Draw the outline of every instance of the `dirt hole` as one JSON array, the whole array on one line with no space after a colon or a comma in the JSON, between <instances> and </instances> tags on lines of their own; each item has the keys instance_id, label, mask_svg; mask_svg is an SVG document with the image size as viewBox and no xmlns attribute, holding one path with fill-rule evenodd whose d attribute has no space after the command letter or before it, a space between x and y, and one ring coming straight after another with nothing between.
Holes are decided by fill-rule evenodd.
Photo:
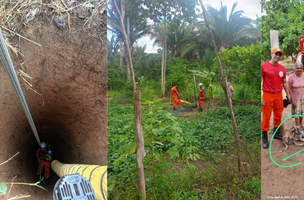
<instances>
[{"instance_id":1,"label":"dirt hole","mask_svg":"<svg viewBox=\"0 0 304 200\"><path fill-rule=\"evenodd\" d=\"M41 45L36 45L29 41L21 38L16 35L4 30L3 33L11 45L23 54L10 52L23 92L37 129L41 141L49 141L52 147L53 158L63 163L106 165L107 157L106 147L107 143L106 135L107 115L106 88L107 78L106 19L106 15L100 7L97 15L93 8L86 8L80 4L75 10L70 11L70 29L68 24L66 12L56 12L40 5L39 9L46 9L36 15L34 19L25 25L21 23L14 30L23 36ZM21 153L7 163L0 166L0 180L6 183L9 189L11 182L33 183L38 167L38 163L35 155L38 145L2 63L0 63L0 163L8 159L16 153ZM9 197L28 193L33 200L50 199L51 195L36 187L21 185L13 185ZM53 171L50 175L49 185L45 187L51 192L58 177ZM51 18L52 16L66 24L65 30L58 27ZM20 76L21 71L29 75L32 79ZM79 2L70 5L68 0L65 6L76 6ZM95 13L95 18L89 18ZM25 78L32 86L26 83ZM33 5L27 8L32 9ZM95 1L90 2L95 5Z\"/></svg>"}]
</instances>

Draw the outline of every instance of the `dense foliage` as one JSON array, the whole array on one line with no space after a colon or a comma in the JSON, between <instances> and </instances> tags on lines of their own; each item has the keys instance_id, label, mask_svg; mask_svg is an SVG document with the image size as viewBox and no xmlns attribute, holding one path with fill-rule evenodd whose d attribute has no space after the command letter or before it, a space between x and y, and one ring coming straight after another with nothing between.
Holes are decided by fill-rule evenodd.
<instances>
[{"instance_id":1,"label":"dense foliage","mask_svg":"<svg viewBox=\"0 0 304 200\"><path fill-rule=\"evenodd\" d=\"M221 5L220 9L216 9L212 7L208 7L209 19L213 29L213 34L216 40L217 45L219 49L222 48L231 48L234 46L247 46L253 43L259 44L259 37L260 33L257 28L253 24L251 19L243 16L243 11L239 10L240 11L235 11L236 7L238 3L236 1L232 7L229 16L228 13L227 6Z\"/></svg>"},{"instance_id":2,"label":"dense foliage","mask_svg":"<svg viewBox=\"0 0 304 200\"><path fill-rule=\"evenodd\" d=\"M117 14L113 10L114 0L110 0L108 13L109 29L113 31L112 39L108 38L108 78L109 95L108 118L108 191L109 199L138 199L138 194L136 170L136 143L134 129L134 111L131 105L133 92L129 81L130 73L126 66L132 62L138 90L141 90L143 121L145 148L146 156L144 160L147 194L147 199L222 199L226 198L241 199L254 199L260 196L260 108L256 106L235 106L234 111L239 133L241 137L241 151L243 159L250 166L245 173L239 173L235 148L235 141L228 107L221 108L205 105L204 112L199 114L183 118L175 116L168 112L171 106L164 102L167 98L158 99L161 93L161 77L165 63L166 96L169 97L172 84L177 83L179 92L183 100L196 102L198 94L197 88L200 81L204 84L206 98L224 97L223 90L219 86L219 71L211 43L209 34L203 21L198 21L194 11L196 1L171 0L162 2L153 0L141 1L124 0L125 4L119 4L125 7L125 27L130 27L130 37L132 60L127 62L125 46L117 20ZM243 11L235 11L235 3L228 18L227 13L227 7L221 4L219 11L209 6L208 13L211 20L212 30L216 38L216 44L221 53L224 71L235 90L234 99L244 99L247 91L247 99L253 100L259 98L258 91L260 66L259 59L260 52L259 39L260 20L251 20L243 16ZM161 48L157 53L148 55L145 51L145 47L136 46L136 40L146 33L150 34ZM154 23L152 28L146 23L148 19L152 19ZM215 101L207 100L214 103L218 105Z\"/></svg>"},{"instance_id":3,"label":"dense foliage","mask_svg":"<svg viewBox=\"0 0 304 200\"><path fill-rule=\"evenodd\" d=\"M199 199L200 195L211 198L229 194L236 195L243 195L244 199L254 198L260 194L260 180L253 177L254 172L249 169L245 183L233 174L237 172L236 165L236 159L235 152L233 147L235 143L233 136L230 118L230 114L228 108L223 108L201 115L194 116L191 118L179 118L167 112L163 107L150 101L148 106L143 109L143 118L145 142L145 150L147 155L144 161L147 184L147 191L148 199L170 199L174 196L185 196L180 199ZM136 146L134 128L133 108L129 105L123 106L110 103L108 107L108 171L109 175L108 189L111 194L111 198L118 199L136 199L136 189L132 183L136 183L136 155L135 157ZM235 106L235 114L238 127L242 140L243 151L247 154L246 146L248 142L258 147L250 149L251 159L260 154L260 108L257 106ZM224 158L231 163L224 170L215 165L222 163ZM205 160L206 166L198 167L192 162L198 159ZM176 161L183 162L182 169L178 170L173 166ZM208 188L214 188L216 192L211 192ZM254 164L259 165L260 160L256 160ZM228 183L224 179L223 174L227 179ZM251 186L246 189L246 184ZM232 187L232 192L227 189ZM257 191L249 191L252 186L252 189ZM199 168L204 167L204 170Z\"/></svg>"},{"instance_id":4,"label":"dense foliage","mask_svg":"<svg viewBox=\"0 0 304 200\"><path fill-rule=\"evenodd\" d=\"M135 11L129 11L135 5L129 4L126 0L126 17L129 21L132 51L132 60L135 73L135 77L144 77L148 81L160 82L161 76L162 59L164 55L160 49L156 54L149 54L145 53L145 47L134 46L136 40L148 33L154 38L156 43L162 47L165 42L167 47L166 70L166 91L170 90L171 82L182 77L189 70L206 70L213 73L217 68L212 60L215 57L208 32L203 21L196 20L196 16L192 7L178 7L185 2L178 0L172 0L165 2L145 1L147 7L143 6L139 6L140 14L136 17ZM260 31L259 33L260 22L259 18L254 21L243 16L243 11L237 10L237 2L232 8L229 16L227 16L227 7L222 5L218 10L208 6L209 17L219 50L224 48L231 49L234 45L247 46L253 44L259 44ZM108 18L110 23L108 28L113 34L111 39L108 39L108 63L109 89L117 89L122 87L122 83L127 81L128 74L125 50L116 16L113 12L112 6L109 6L109 11ZM156 22L151 30L147 24L148 17ZM215 75L216 81L213 77L212 83L219 82L219 77ZM165 22L161 20L164 16L167 20ZM140 0L135 2L140 4ZM170 6L174 9L170 11ZM187 81L179 80L183 83ZM234 82L238 84L239 80ZM150 8L149 11L144 9ZM151 8L154 12L150 12Z\"/></svg>"},{"instance_id":5,"label":"dense foliage","mask_svg":"<svg viewBox=\"0 0 304 200\"><path fill-rule=\"evenodd\" d=\"M261 1L262 11L266 14L262 16L262 61L266 61L270 59L270 30L279 30L279 45L282 50L284 55L289 56L293 54L297 54L300 50L299 43L299 37L304 35L304 14L303 16L304 9L304 5L300 0L289 1L271 0L267 1L263 0Z\"/></svg>"},{"instance_id":6,"label":"dense foliage","mask_svg":"<svg viewBox=\"0 0 304 200\"><path fill-rule=\"evenodd\" d=\"M250 98L254 99L259 100L261 91L260 92L261 86L260 74L261 58L261 45L252 45L248 47L234 47L230 50L224 50L220 55L221 61L225 71L227 75L228 80L237 83L242 83L248 86L252 90L248 93L253 96Z\"/></svg>"}]
</instances>

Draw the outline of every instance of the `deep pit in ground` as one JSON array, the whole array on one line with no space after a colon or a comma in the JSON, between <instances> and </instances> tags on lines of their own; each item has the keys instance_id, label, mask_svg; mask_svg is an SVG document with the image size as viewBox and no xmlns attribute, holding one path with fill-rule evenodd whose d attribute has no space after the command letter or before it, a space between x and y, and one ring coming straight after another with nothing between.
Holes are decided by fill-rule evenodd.
<instances>
[{"instance_id":1,"label":"deep pit in ground","mask_svg":"<svg viewBox=\"0 0 304 200\"><path fill-rule=\"evenodd\" d=\"M7 32L3 32L13 46L20 50L23 56L10 52L17 74L21 70L33 78L25 78L32 84L31 88L19 75L19 80L26 100L36 126L41 141L50 141L53 152L53 158L64 163L106 165L107 157L106 144L107 146L106 131L107 108L106 101L107 66L106 57L106 17L104 13L100 13L99 17L93 21L90 28L85 24L86 20L78 17L79 13L71 13L70 30L66 27L63 31L54 24L49 15L42 12L18 32L34 42L40 43L41 47ZM19 101L2 63L0 65L0 163L8 159L16 153L21 152L9 162L0 166L0 182L14 182L33 183L38 166L35 155L38 145ZM14 185L11 190L10 197L27 193L31 195L31 199L50 199L50 194L36 187L23 185ZM58 178L52 171L47 189L51 192ZM7 184L9 190L11 185Z\"/></svg>"}]
</instances>

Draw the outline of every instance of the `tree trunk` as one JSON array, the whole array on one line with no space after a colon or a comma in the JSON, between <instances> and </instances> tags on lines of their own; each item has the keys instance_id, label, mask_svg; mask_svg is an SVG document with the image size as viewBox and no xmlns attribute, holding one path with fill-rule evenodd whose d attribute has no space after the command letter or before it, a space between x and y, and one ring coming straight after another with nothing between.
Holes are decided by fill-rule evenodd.
<instances>
[{"instance_id":1,"label":"tree trunk","mask_svg":"<svg viewBox=\"0 0 304 200\"><path fill-rule=\"evenodd\" d=\"M124 75L125 71L124 70L124 66L123 59L125 54L122 42L120 42L120 53L119 51L120 59L120 64L122 76L123 76L123 81L124 79Z\"/></svg>"},{"instance_id":2,"label":"tree trunk","mask_svg":"<svg viewBox=\"0 0 304 200\"><path fill-rule=\"evenodd\" d=\"M137 145L136 158L136 165L138 180L138 185L141 197L140 199L146 199L145 180L144 168L143 161L146 154L144 150L144 142L143 129L142 122L141 103L141 98L140 91L134 91L134 107L135 127L136 141Z\"/></svg>"},{"instance_id":3,"label":"tree trunk","mask_svg":"<svg viewBox=\"0 0 304 200\"><path fill-rule=\"evenodd\" d=\"M166 78L166 66L167 50L167 36L166 21L165 24L165 45L164 60L164 71L163 75L164 73L163 78L163 93L165 96L165 92Z\"/></svg>"},{"instance_id":4,"label":"tree trunk","mask_svg":"<svg viewBox=\"0 0 304 200\"><path fill-rule=\"evenodd\" d=\"M127 17L127 22L126 26L127 30L125 31L127 31L126 35L127 33L128 43L129 41L128 46L131 53L131 49L132 47L130 45L130 30L129 17ZM128 67L127 70L127 79L128 83L130 81L130 77L131 73L130 67ZM130 62L129 58L128 60L127 58L127 63L128 61ZM130 66L130 63L128 63L128 66ZM132 58L132 53L131 56Z\"/></svg>"},{"instance_id":5,"label":"tree trunk","mask_svg":"<svg viewBox=\"0 0 304 200\"><path fill-rule=\"evenodd\" d=\"M163 83L164 79L164 66L165 58L164 60L165 53L164 55L165 50L165 46L163 43L162 54L162 61L161 76L161 89L162 97L166 96L163 94L165 94L164 85L164 81Z\"/></svg>"},{"instance_id":6,"label":"tree trunk","mask_svg":"<svg viewBox=\"0 0 304 200\"><path fill-rule=\"evenodd\" d=\"M165 95L165 85L166 65L167 49L167 37L166 20L166 12L165 10L167 9L164 9L164 17L165 21L164 19L165 27L165 41L163 46L164 46L163 50L163 54L162 71L162 81L161 79L162 87L161 85L162 93L162 97L166 96Z\"/></svg>"},{"instance_id":7,"label":"tree trunk","mask_svg":"<svg viewBox=\"0 0 304 200\"><path fill-rule=\"evenodd\" d=\"M220 97L220 92L221 84L219 82L218 93L218 97Z\"/></svg>"},{"instance_id":8,"label":"tree trunk","mask_svg":"<svg viewBox=\"0 0 304 200\"><path fill-rule=\"evenodd\" d=\"M221 63L221 62L217 48L214 37L213 35L210 27L209 24L206 11L204 6L202 0L199 0L202 8L205 21L205 22L210 34L214 49L216 55L220 70L221 78L220 83L221 81L221 86L222 86L225 92L225 95L227 99L229 108L231 115L232 124L234 131L236 142L236 146L238 158L238 163L239 171L242 171L243 173L243 168L241 159L240 144L240 140L237 128L235 117L233 109L232 100L233 99L229 98L231 96L230 93L228 86L226 75L224 75L223 70Z\"/></svg>"},{"instance_id":9,"label":"tree trunk","mask_svg":"<svg viewBox=\"0 0 304 200\"><path fill-rule=\"evenodd\" d=\"M211 92L211 99L214 99L213 90L212 84L210 82L209 84L209 89Z\"/></svg>"},{"instance_id":10,"label":"tree trunk","mask_svg":"<svg viewBox=\"0 0 304 200\"><path fill-rule=\"evenodd\" d=\"M247 84L245 84L244 97L245 102L247 99L247 88L248 88Z\"/></svg>"},{"instance_id":11,"label":"tree trunk","mask_svg":"<svg viewBox=\"0 0 304 200\"><path fill-rule=\"evenodd\" d=\"M130 82L131 77L130 64L131 66L130 61L129 59L126 59L128 67L127 68L127 72L126 70L127 76L127 82ZM126 56L128 57L127 53Z\"/></svg>"},{"instance_id":12,"label":"tree trunk","mask_svg":"<svg viewBox=\"0 0 304 200\"><path fill-rule=\"evenodd\" d=\"M208 84L210 85L209 88L211 92L211 102L209 101L211 103L209 103L213 108L215 104L213 92L213 88L211 83Z\"/></svg>"},{"instance_id":13,"label":"tree trunk","mask_svg":"<svg viewBox=\"0 0 304 200\"><path fill-rule=\"evenodd\" d=\"M134 102L134 110L135 130L137 146L136 157L137 172L138 182L138 186L140 194L142 200L146 200L145 178L144 173L143 160L146 154L145 155L144 147L143 128L142 124L141 103L141 99L140 92L136 90L135 78L133 69L132 60L131 50L129 37L127 35L126 30L124 24L124 19L122 13L124 13L124 5L123 0L121 0L121 11L119 10L115 0L113 0L115 8L119 17L122 33L124 38L125 46L127 50L127 57L130 73L132 80L133 91L134 99L133 104Z\"/></svg>"},{"instance_id":14,"label":"tree trunk","mask_svg":"<svg viewBox=\"0 0 304 200\"><path fill-rule=\"evenodd\" d=\"M167 46L165 43L164 61L163 76L163 90L162 92L163 96L162 94L163 98L165 96L165 92L166 78L166 64L167 50Z\"/></svg>"},{"instance_id":15,"label":"tree trunk","mask_svg":"<svg viewBox=\"0 0 304 200\"><path fill-rule=\"evenodd\" d=\"M197 102L197 105L199 105L199 101L198 98L196 98L196 93L195 95L196 88L195 77L193 72L193 89L194 101L193 102ZM198 100L196 101L195 99L196 99Z\"/></svg>"}]
</instances>

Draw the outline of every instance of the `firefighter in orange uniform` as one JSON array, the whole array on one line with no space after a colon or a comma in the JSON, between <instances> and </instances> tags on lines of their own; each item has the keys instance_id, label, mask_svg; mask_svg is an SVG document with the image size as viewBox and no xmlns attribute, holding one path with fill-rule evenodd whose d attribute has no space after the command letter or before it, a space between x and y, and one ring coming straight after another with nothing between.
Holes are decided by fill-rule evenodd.
<instances>
[{"instance_id":1,"label":"firefighter in orange uniform","mask_svg":"<svg viewBox=\"0 0 304 200\"><path fill-rule=\"evenodd\" d=\"M201 83L199 83L199 112L202 112L203 110L203 100L206 98L204 97L205 91L203 87L203 84Z\"/></svg>"},{"instance_id":2,"label":"firefighter in orange uniform","mask_svg":"<svg viewBox=\"0 0 304 200\"><path fill-rule=\"evenodd\" d=\"M280 59L283 54L281 50L277 48L274 48L271 53L271 61L267 62L261 64L262 89L263 92L262 97L262 121L261 125L262 135L262 147L265 149L269 148L267 131L268 131L270 127L269 125L272 111L273 113L273 122L274 132L276 131L274 138L282 140L282 136L278 129L277 129L281 122L282 113L284 108L283 107L283 102L282 89L284 88L288 99L290 99L290 93L288 88L288 84L286 80L286 71L285 67L279 64Z\"/></svg>"},{"instance_id":3,"label":"firefighter in orange uniform","mask_svg":"<svg viewBox=\"0 0 304 200\"><path fill-rule=\"evenodd\" d=\"M173 99L173 110L176 110L176 105L178 104L178 100L180 97L180 96L177 90L177 84L175 83L172 88L171 90Z\"/></svg>"},{"instance_id":4,"label":"firefighter in orange uniform","mask_svg":"<svg viewBox=\"0 0 304 200\"><path fill-rule=\"evenodd\" d=\"M36 180L37 182L39 180L40 172L41 174L44 167L44 184L47 185L47 180L49 177L50 169L52 158L52 152L50 148L50 145L48 145L44 142L42 142L41 145L42 149L38 148L36 152L36 156L38 160L39 164L37 172Z\"/></svg>"}]
</instances>

